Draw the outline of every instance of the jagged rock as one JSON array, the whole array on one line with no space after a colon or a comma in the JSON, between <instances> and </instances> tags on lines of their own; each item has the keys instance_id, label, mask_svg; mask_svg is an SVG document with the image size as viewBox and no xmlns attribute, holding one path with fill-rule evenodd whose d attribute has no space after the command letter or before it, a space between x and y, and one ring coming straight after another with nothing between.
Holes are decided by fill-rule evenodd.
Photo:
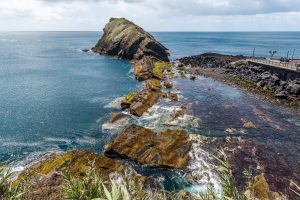
<instances>
[{"instance_id":1,"label":"jagged rock","mask_svg":"<svg viewBox=\"0 0 300 200\"><path fill-rule=\"evenodd\" d=\"M135 99L136 95L137 97L138 92L130 92L130 93L126 95L121 103L121 107L124 109L129 108L132 103L134 103Z\"/></svg>"},{"instance_id":2,"label":"jagged rock","mask_svg":"<svg viewBox=\"0 0 300 200\"><path fill-rule=\"evenodd\" d=\"M289 87L290 93L297 95L299 95L300 93L300 84L291 84L287 87Z\"/></svg>"},{"instance_id":3,"label":"jagged rock","mask_svg":"<svg viewBox=\"0 0 300 200\"><path fill-rule=\"evenodd\" d=\"M159 91L161 89L161 85L159 80L155 79L150 79L146 81L146 87L151 90L154 91Z\"/></svg>"},{"instance_id":4,"label":"jagged rock","mask_svg":"<svg viewBox=\"0 0 300 200\"><path fill-rule=\"evenodd\" d=\"M146 56L150 57L156 60L165 61L169 61L168 57L167 48L154 39L154 37L132 22L124 18L111 18L108 24L107 23L104 29L103 28L104 33L102 37L96 45L92 50L97 53L102 54L112 55L122 59L139 60Z\"/></svg>"},{"instance_id":5,"label":"jagged rock","mask_svg":"<svg viewBox=\"0 0 300 200\"><path fill-rule=\"evenodd\" d=\"M106 156L113 158L123 158L130 159L134 161L139 164L151 167L178 168L182 169L186 167L189 161L188 153L191 147L191 143L189 139L189 135L185 131L177 130L168 130L164 132L158 131L154 131L135 125L130 125L123 130L111 143L107 145L104 152Z\"/></svg>"},{"instance_id":6,"label":"jagged rock","mask_svg":"<svg viewBox=\"0 0 300 200\"><path fill-rule=\"evenodd\" d=\"M178 101L178 95L175 93L168 93L168 98L169 98L173 101Z\"/></svg>"},{"instance_id":7,"label":"jagged rock","mask_svg":"<svg viewBox=\"0 0 300 200\"><path fill-rule=\"evenodd\" d=\"M165 88L172 88L173 86L174 85L170 82L164 82L163 84Z\"/></svg>"},{"instance_id":8,"label":"jagged rock","mask_svg":"<svg viewBox=\"0 0 300 200\"><path fill-rule=\"evenodd\" d=\"M287 99L288 97L288 96L287 92L283 91L280 92L276 94L275 95L276 98L281 99Z\"/></svg>"},{"instance_id":9,"label":"jagged rock","mask_svg":"<svg viewBox=\"0 0 300 200\"><path fill-rule=\"evenodd\" d=\"M171 66L169 62L155 62L154 64L153 73L153 77L154 77L158 79L162 80L166 78L165 72L171 70Z\"/></svg>"},{"instance_id":10,"label":"jagged rock","mask_svg":"<svg viewBox=\"0 0 300 200\"><path fill-rule=\"evenodd\" d=\"M134 66L134 74L136 79L140 81L146 80L152 77L153 76L154 62L153 60L147 57L144 58L140 60L136 61L133 62Z\"/></svg>"},{"instance_id":11,"label":"jagged rock","mask_svg":"<svg viewBox=\"0 0 300 200\"><path fill-rule=\"evenodd\" d=\"M111 118L109 121L109 123L116 123L114 122L118 121L122 119L128 118L131 116L123 113L112 113Z\"/></svg>"},{"instance_id":12,"label":"jagged rock","mask_svg":"<svg viewBox=\"0 0 300 200\"><path fill-rule=\"evenodd\" d=\"M43 200L54 199L66 199L62 198L63 194L64 184L66 183L62 172L67 173L73 177L77 178L84 177L93 168L98 175L101 176L104 181L108 180L111 173L122 173L127 168L119 162L107 157L98 155L87 150L74 150L66 153L60 154L55 154L48 157L45 160L37 162L22 172L14 182L13 184L16 185L21 182L23 182L29 186L24 195L26 200L32 200L39 199ZM142 182L145 181L145 177L138 175L133 169L129 169L133 177Z\"/></svg>"},{"instance_id":13,"label":"jagged rock","mask_svg":"<svg viewBox=\"0 0 300 200\"><path fill-rule=\"evenodd\" d=\"M84 176L91 166L91 161L95 162L94 163L95 170L105 179L110 172L116 172L114 171L120 172L126 168L120 163L116 161L106 157L98 155L87 150L74 150L63 154L56 154L49 157L42 161L36 163L31 166L19 175L17 181L21 181L22 179L26 180L30 180L36 176L36 175L41 174L47 175L52 172L59 171L63 170L68 173L75 177Z\"/></svg>"},{"instance_id":14,"label":"jagged rock","mask_svg":"<svg viewBox=\"0 0 300 200\"><path fill-rule=\"evenodd\" d=\"M196 78L196 76L192 75L190 77L191 80L195 80Z\"/></svg>"},{"instance_id":15,"label":"jagged rock","mask_svg":"<svg viewBox=\"0 0 300 200\"><path fill-rule=\"evenodd\" d=\"M145 112L156 103L159 98L159 93L157 92L145 90L141 90L135 97L135 99L133 103L131 104L130 109L129 108L131 114L138 116L142 116L144 112Z\"/></svg>"}]
</instances>

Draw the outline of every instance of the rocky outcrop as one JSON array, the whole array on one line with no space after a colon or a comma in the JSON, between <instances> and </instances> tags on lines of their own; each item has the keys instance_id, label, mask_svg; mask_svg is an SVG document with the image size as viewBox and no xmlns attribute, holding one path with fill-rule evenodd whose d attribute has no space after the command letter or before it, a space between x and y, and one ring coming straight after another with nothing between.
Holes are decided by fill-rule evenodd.
<instances>
[{"instance_id":1,"label":"rocky outcrop","mask_svg":"<svg viewBox=\"0 0 300 200\"><path fill-rule=\"evenodd\" d=\"M104 152L106 156L113 158L123 158L132 160L139 164L150 167L177 168L181 169L185 168L188 164L189 158L188 154L191 147L191 143L189 139L189 135L185 131L177 130L168 130L164 132L158 131L154 131L135 125L130 125L123 130L111 143L107 145Z\"/></svg>"},{"instance_id":2,"label":"rocky outcrop","mask_svg":"<svg viewBox=\"0 0 300 200\"><path fill-rule=\"evenodd\" d=\"M123 109L129 109L130 113L136 116L142 116L144 112L145 112L155 104L159 98L159 92L152 89L143 89L140 91L136 92L132 92L127 95L122 102L121 105ZM158 83L153 82L155 81L148 80L149 82L149 87L156 88L154 89L159 89L160 84L156 85L153 85ZM150 81L151 81L152 85L150 85Z\"/></svg>"},{"instance_id":3,"label":"rocky outcrop","mask_svg":"<svg viewBox=\"0 0 300 200\"><path fill-rule=\"evenodd\" d=\"M63 192L64 186L66 182L64 176L62 172L66 173L76 178L84 177L89 171L93 168L98 175L102 177L104 181L109 179L109 175L116 172L121 173L127 168L117 161L111 159L104 156L100 156L87 150L75 150L62 154L55 154L50 156L44 160L36 163L32 165L27 169L22 172L18 177L13 184L16 185L21 182L25 183L29 186L24 195L25 199L32 200L38 199L42 200L55 199L63 199ZM145 178L136 174L135 174L133 178L138 178L141 182Z\"/></svg>"},{"instance_id":4,"label":"rocky outcrop","mask_svg":"<svg viewBox=\"0 0 300 200\"><path fill-rule=\"evenodd\" d=\"M109 22L103 30L104 33L102 37L96 45L92 50L97 53L115 56L122 59L136 60L140 60L145 57L149 57L155 60L164 61L169 61L168 57L167 48L154 39L154 37L132 22L124 18L111 18Z\"/></svg>"}]
</instances>

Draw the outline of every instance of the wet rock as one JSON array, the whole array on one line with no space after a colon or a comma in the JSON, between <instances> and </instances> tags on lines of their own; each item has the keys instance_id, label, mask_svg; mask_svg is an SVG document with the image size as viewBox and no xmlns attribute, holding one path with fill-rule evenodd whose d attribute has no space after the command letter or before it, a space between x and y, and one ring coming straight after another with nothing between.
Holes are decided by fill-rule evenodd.
<instances>
[{"instance_id":1,"label":"wet rock","mask_svg":"<svg viewBox=\"0 0 300 200\"><path fill-rule=\"evenodd\" d=\"M82 52L89 52L91 50L89 49L83 49Z\"/></svg>"},{"instance_id":2,"label":"wet rock","mask_svg":"<svg viewBox=\"0 0 300 200\"><path fill-rule=\"evenodd\" d=\"M56 154L49 157L42 161L36 163L31 166L19 175L17 181L21 181L22 179L26 180L30 180L36 176L36 175L41 174L48 175L49 173L62 170L68 173L74 177L84 176L91 167L91 163L93 160L94 164L95 170L105 179L110 172L116 172L114 171L120 172L126 168L120 163L107 157L101 156L86 150L75 150L62 154Z\"/></svg>"},{"instance_id":3,"label":"wet rock","mask_svg":"<svg viewBox=\"0 0 300 200\"><path fill-rule=\"evenodd\" d=\"M168 99L169 98L173 101L178 101L178 95L175 93L169 93L168 95Z\"/></svg>"},{"instance_id":4,"label":"wet rock","mask_svg":"<svg viewBox=\"0 0 300 200\"><path fill-rule=\"evenodd\" d=\"M150 79L146 81L146 87L151 90L154 91L159 91L161 89L161 85L159 80L155 79Z\"/></svg>"},{"instance_id":5,"label":"wet rock","mask_svg":"<svg viewBox=\"0 0 300 200\"><path fill-rule=\"evenodd\" d=\"M288 96L287 92L283 91L280 92L276 94L275 95L276 98L281 99L287 99L288 97Z\"/></svg>"},{"instance_id":6,"label":"wet rock","mask_svg":"<svg viewBox=\"0 0 300 200\"><path fill-rule=\"evenodd\" d=\"M136 92L131 92L127 95L126 95L121 103L121 107L124 109L129 108L132 103L134 103L134 102L136 99L136 97L138 93Z\"/></svg>"},{"instance_id":7,"label":"wet rock","mask_svg":"<svg viewBox=\"0 0 300 200\"><path fill-rule=\"evenodd\" d=\"M142 116L144 112L145 112L150 108L158 101L159 97L159 93L154 91L144 90L142 90L135 95L131 105L130 104L129 110L131 114L138 116Z\"/></svg>"},{"instance_id":8,"label":"wet rock","mask_svg":"<svg viewBox=\"0 0 300 200\"><path fill-rule=\"evenodd\" d=\"M195 80L196 78L196 76L195 75L191 75L190 78L191 80Z\"/></svg>"},{"instance_id":9,"label":"wet rock","mask_svg":"<svg viewBox=\"0 0 300 200\"><path fill-rule=\"evenodd\" d=\"M65 184L65 180L62 172L67 173L73 177L78 178L86 176L91 169L94 168L95 172L105 181L109 180L110 174L117 173L122 173L126 169L130 171L132 178L136 178L138 180L143 184L145 180L145 177L140 176L132 169L126 167L117 161L107 157L98 155L87 150L74 150L66 153L60 154L55 154L50 156L46 158L42 161L35 163L20 174L14 184L19 184L17 183L23 182L29 186L24 195L26 200L34 200L39 199L43 200L56 199L65 199L62 194Z\"/></svg>"},{"instance_id":10,"label":"wet rock","mask_svg":"<svg viewBox=\"0 0 300 200\"><path fill-rule=\"evenodd\" d=\"M92 50L97 53L102 54L112 55L122 59L139 60L146 56L158 60L165 61L169 61L168 56L167 48L154 39L154 37L132 22L124 18L111 18L109 22L103 30L104 33L102 37L96 45Z\"/></svg>"},{"instance_id":11,"label":"wet rock","mask_svg":"<svg viewBox=\"0 0 300 200\"><path fill-rule=\"evenodd\" d=\"M173 87L173 84L170 82L165 82L163 83L164 87L169 89Z\"/></svg>"},{"instance_id":12,"label":"wet rock","mask_svg":"<svg viewBox=\"0 0 300 200\"><path fill-rule=\"evenodd\" d=\"M140 60L139 60L133 62L134 66L134 74L137 80L141 81L146 80L152 77L153 76L154 62L151 58L147 57L145 57Z\"/></svg>"},{"instance_id":13,"label":"wet rock","mask_svg":"<svg viewBox=\"0 0 300 200\"><path fill-rule=\"evenodd\" d=\"M191 143L189 140L189 135L185 131L177 130L168 130L164 132L158 131L154 131L135 125L130 125L123 130L111 143L107 145L104 152L106 156L113 158L123 158L130 159L134 161L139 164L151 167L176 168L184 169L188 165L189 159L188 153L191 147Z\"/></svg>"},{"instance_id":14,"label":"wet rock","mask_svg":"<svg viewBox=\"0 0 300 200\"><path fill-rule=\"evenodd\" d=\"M291 84L287 87L289 87L290 93L297 95L299 95L300 93L300 84Z\"/></svg>"},{"instance_id":15,"label":"wet rock","mask_svg":"<svg viewBox=\"0 0 300 200\"><path fill-rule=\"evenodd\" d=\"M109 121L109 123L114 123L122 119L129 118L130 116L126 114L122 113L112 113L111 118Z\"/></svg>"},{"instance_id":16,"label":"wet rock","mask_svg":"<svg viewBox=\"0 0 300 200\"><path fill-rule=\"evenodd\" d=\"M250 122L246 122L243 126L245 128L249 129L256 128L256 127L253 122L249 121Z\"/></svg>"},{"instance_id":17,"label":"wet rock","mask_svg":"<svg viewBox=\"0 0 300 200\"><path fill-rule=\"evenodd\" d=\"M166 77L165 73L167 73L170 69L171 71L171 67L170 63L166 62L155 62L154 65L153 73L153 77L154 77L160 80L164 80Z\"/></svg>"}]
</instances>

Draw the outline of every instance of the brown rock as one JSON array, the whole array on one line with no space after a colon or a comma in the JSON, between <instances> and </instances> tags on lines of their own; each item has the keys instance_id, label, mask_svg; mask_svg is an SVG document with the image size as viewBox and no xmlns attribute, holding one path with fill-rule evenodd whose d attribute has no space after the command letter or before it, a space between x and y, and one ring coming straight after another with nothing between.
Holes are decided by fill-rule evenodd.
<instances>
[{"instance_id":1,"label":"brown rock","mask_svg":"<svg viewBox=\"0 0 300 200\"><path fill-rule=\"evenodd\" d=\"M111 118L109 121L109 123L115 123L115 122L125 118L127 118L131 116L123 113L112 113Z\"/></svg>"},{"instance_id":2,"label":"brown rock","mask_svg":"<svg viewBox=\"0 0 300 200\"><path fill-rule=\"evenodd\" d=\"M168 88L172 88L173 86L174 85L170 82L165 82L163 83L164 87Z\"/></svg>"},{"instance_id":3,"label":"brown rock","mask_svg":"<svg viewBox=\"0 0 300 200\"><path fill-rule=\"evenodd\" d=\"M58 199L64 199L62 194L65 182L62 172L63 171L67 173L76 178L83 177L94 167L97 174L101 176L104 181L109 179L109 175L116 172L121 173L125 170L125 166L120 163L119 162L104 156L100 156L96 154L86 150L75 150L62 154L56 154L52 155L44 160L36 163L31 166L20 174L17 179L13 184L17 185L17 184L21 182L25 182L29 186L26 191L25 196L27 200L33 200L37 199L41 200ZM143 178L139 179L141 177L135 172L131 169L134 173L134 178L138 178L139 180L143 180Z\"/></svg>"},{"instance_id":4,"label":"brown rock","mask_svg":"<svg viewBox=\"0 0 300 200\"><path fill-rule=\"evenodd\" d=\"M159 80L155 79L150 79L146 81L146 87L151 90L154 91L159 91L161 89L161 85Z\"/></svg>"},{"instance_id":5,"label":"brown rock","mask_svg":"<svg viewBox=\"0 0 300 200\"><path fill-rule=\"evenodd\" d=\"M178 101L178 95L175 93L169 93L168 96L172 101Z\"/></svg>"},{"instance_id":6,"label":"brown rock","mask_svg":"<svg viewBox=\"0 0 300 200\"><path fill-rule=\"evenodd\" d=\"M140 60L135 61L133 62L134 66L134 74L137 80L141 81L146 80L152 77L153 75L154 63L152 59L148 57L145 57Z\"/></svg>"},{"instance_id":7,"label":"brown rock","mask_svg":"<svg viewBox=\"0 0 300 200\"><path fill-rule=\"evenodd\" d=\"M185 168L189 162L189 158L188 153L191 147L191 143L189 140L189 135L185 131L177 130L168 130L164 132L156 131L152 131L148 129L135 125L130 125L123 130L110 144L106 147L104 152L106 156L114 158L125 158L133 160L139 164L151 167L179 168Z\"/></svg>"},{"instance_id":8,"label":"brown rock","mask_svg":"<svg viewBox=\"0 0 300 200\"><path fill-rule=\"evenodd\" d=\"M137 94L133 103L131 104L130 109L129 108L131 114L138 116L143 116L141 115L145 112L157 102L159 98L159 93L157 92L145 90L142 90Z\"/></svg>"},{"instance_id":9,"label":"brown rock","mask_svg":"<svg viewBox=\"0 0 300 200\"><path fill-rule=\"evenodd\" d=\"M168 56L167 48L154 39L154 37L132 22L124 18L111 18L109 22L103 30L104 33L102 37L96 45L92 50L97 53L111 55L116 56L119 58L133 60L131 59L139 60L146 56L158 60L165 61L169 61Z\"/></svg>"}]
</instances>

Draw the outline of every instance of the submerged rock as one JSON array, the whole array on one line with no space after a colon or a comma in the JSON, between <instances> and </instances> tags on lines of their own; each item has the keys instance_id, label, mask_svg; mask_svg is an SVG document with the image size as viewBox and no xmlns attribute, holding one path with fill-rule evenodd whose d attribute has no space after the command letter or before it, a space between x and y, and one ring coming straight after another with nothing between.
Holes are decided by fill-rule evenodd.
<instances>
[{"instance_id":1,"label":"submerged rock","mask_svg":"<svg viewBox=\"0 0 300 200\"><path fill-rule=\"evenodd\" d=\"M188 165L189 159L188 153L191 147L191 143L189 139L189 135L185 131L177 130L168 130L164 132L158 131L154 131L135 125L130 125L123 130L111 143L107 145L104 152L106 156L113 158L124 158L133 160L139 164L151 167L178 168L183 169Z\"/></svg>"},{"instance_id":2,"label":"submerged rock","mask_svg":"<svg viewBox=\"0 0 300 200\"><path fill-rule=\"evenodd\" d=\"M150 57L156 60L165 61L169 61L168 56L167 48L157 41L155 39L152 35L145 31L143 29L132 22L124 18L111 18L109 22L103 30L104 33L102 37L96 45L92 50L97 53L102 54L112 55L122 59L139 60L146 56Z\"/></svg>"}]
</instances>

